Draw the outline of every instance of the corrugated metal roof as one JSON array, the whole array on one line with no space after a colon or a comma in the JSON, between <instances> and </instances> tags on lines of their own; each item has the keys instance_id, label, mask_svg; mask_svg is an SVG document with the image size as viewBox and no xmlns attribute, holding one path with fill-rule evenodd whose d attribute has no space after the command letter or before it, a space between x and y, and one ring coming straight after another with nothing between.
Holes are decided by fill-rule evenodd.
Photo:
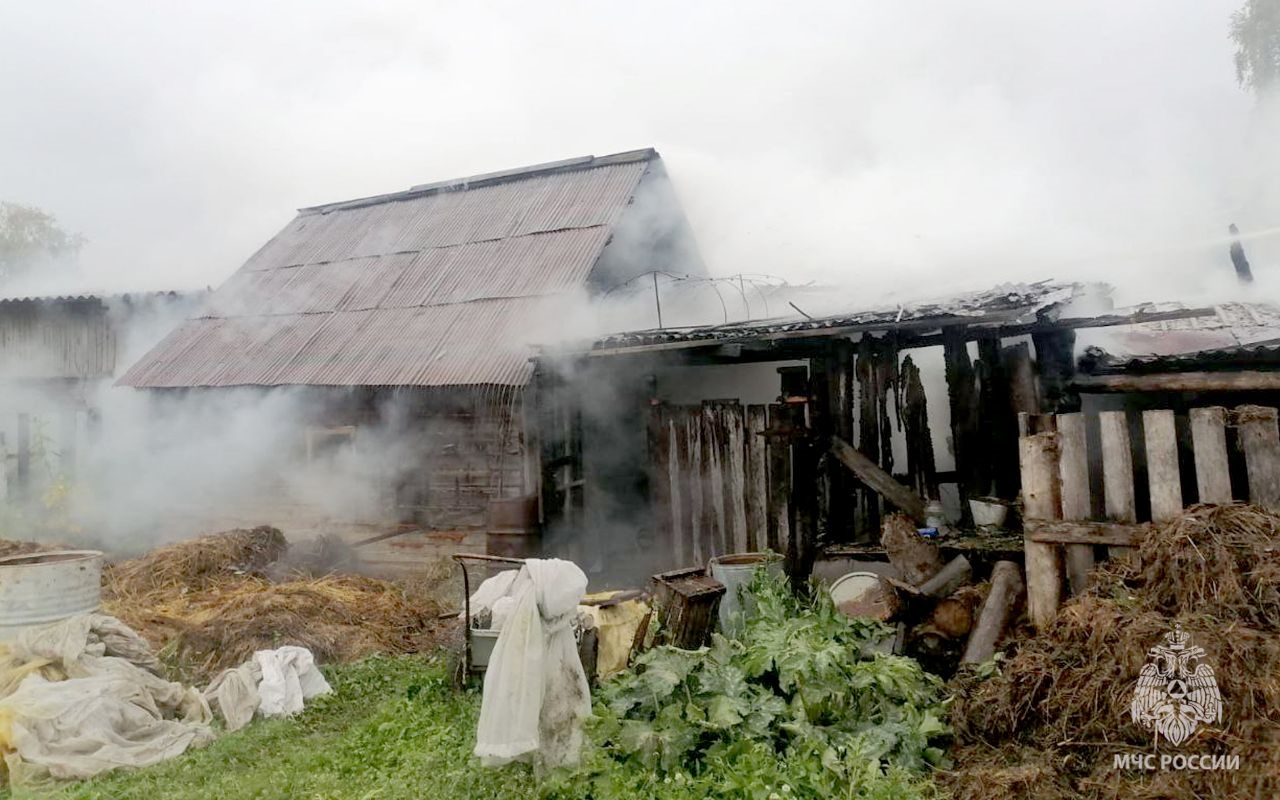
<instances>
[{"instance_id":1,"label":"corrugated metal roof","mask_svg":"<svg viewBox=\"0 0 1280 800\"><path fill-rule=\"evenodd\" d=\"M1182 319L1149 322L1116 328L1095 334L1092 343L1080 360L1081 371L1097 372L1186 370L1200 365L1204 368L1228 369L1237 364L1266 362L1274 357L1273 346L1280 337L1280 307L1271 304L1230 302L1211 307L1208 313ZM1171 310L1181 307L1178 303L1146 306L1150 310Z\"/></svg>"},{"instance_id":2,"label":"corrugated metal roof","mask_svg":"<svg viewBox=\"0 0 1280 800\"><path fill-rule=\"evenodd\" d=\"M592 349L596 351L624 350L630 347L698 345L782 335L818 335L833 329L891 330L937 324L965 324L992 321L1003 323L1030 322L1041 312L1052 306L1068 302L1079 294L1083 288L1075 284L1062 284L1045 281L1032 284L1005 284L986 291L959 295L935 301L880 308L814 319L794 317L672 329L658 329L615 334L596 341Z\"/></svg>"},{"instance_id":3,"label":"corrugated metal roof","mask_svg":"<svg viewBox=\"0 0 1280 800\"><path fill-rule=\"evenodd\" d=\"M588 158L416 187L405 192L305 209L213 294L202 313L177 328L120 379L122 385L153 387L312 384L317 385L521 385L528 380L531 342L523 341L527 321L544 316L586 280L657 152L645 150L597 158Z\"/></svg>"}]
</instances>

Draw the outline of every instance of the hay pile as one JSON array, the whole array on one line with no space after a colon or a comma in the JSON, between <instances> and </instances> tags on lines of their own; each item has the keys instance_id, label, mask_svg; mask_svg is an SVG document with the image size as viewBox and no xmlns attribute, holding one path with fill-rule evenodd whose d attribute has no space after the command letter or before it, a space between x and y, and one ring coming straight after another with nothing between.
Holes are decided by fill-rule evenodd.
<instances>
[{"instance_id":1,"label":"hay pile","mask_svg":"<svg viewBox=\"0 0 1280 800\"><path fill-rule=\"evenodd\" d=\"M291 644L309 647L321 663L352 661L373 653L414 653L430 646L439 629L440 601L424 588L410 590L392 583L351 574L314 576L298 573L275 583L265 573L288 545L278 529L261 527L211 535L161 548L139 558L109 566L104 574L104 609L137 630L188 680L206 679L226 667L239 665L257 650Z\"/></svg>"},{"instance_id":2,"label":"hay pile","mask_svg":"<svg viewBox=\"0 0 1280 800\"><path fill-rule=\"evenodd\" d=\"M1249 505L1195 507L1145 540L1133 558L1099 565L1088 593L1064 605L1050 629L1025 641L996 677L983 681L972 675L959 679L952 720L956 730L955 770L943 779L957 798L1239 798L1280 796L1280 516ZM1241 756L1239 771L1127 770L1114 768L1114 754L1154 752L1153 735L1130 720L1129 707L1140 669L1176 621L1206 653L1206 662L1213 667L1224 705L1222 723L1202 727L1192 739L1175 748L1162 741L1160 752Z\"/></svg>"}]
</instances>

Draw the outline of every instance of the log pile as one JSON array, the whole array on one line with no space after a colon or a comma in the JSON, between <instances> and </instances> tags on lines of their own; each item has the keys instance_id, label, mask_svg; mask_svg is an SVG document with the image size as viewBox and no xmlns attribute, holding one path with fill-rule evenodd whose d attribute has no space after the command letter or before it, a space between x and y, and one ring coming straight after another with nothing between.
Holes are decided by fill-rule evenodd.
<instances>
[{"instance_id":1,"label":"log pile","mask_svg":"<svg viewBox=\"0 0 1280 800\"><path fill-rule=\"evenodd\" d=\"M881 543L900 578L881 578L881 591L884 597L882 619L891 623L902 623L907 629L903 650L936 673L949 674L962 664L979 664L991 659L1001 638L1017 616L1017 611L1025 596L1025 586L1020 565L1010 561L999 561L994 565L989 581L975 585L972 564L962 554L944 563L936 544L919 534L913 521L904 514L893 514L884 520Z\"/></svg>"}]
</instances>

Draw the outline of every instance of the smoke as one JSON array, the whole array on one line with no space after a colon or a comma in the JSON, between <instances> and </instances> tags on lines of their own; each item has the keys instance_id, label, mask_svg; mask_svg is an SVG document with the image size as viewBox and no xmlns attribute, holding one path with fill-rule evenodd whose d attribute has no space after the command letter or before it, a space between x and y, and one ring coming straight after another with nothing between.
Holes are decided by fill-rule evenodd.
<instances>
[{"instance_id":1,"label":"smoke","mask_svg":"<svg viewBox=\"0 0 1280 800\"><path fill-rule=\"evenodd\" d=\"M1280 253L1276 128L1235 85L1226 25L1238 0L1150 0L1121 4L1093 0L1052 8L1006 0L833 3L564 3L554 12L520 3L467 4L394 0L354 8L336 2L275 4L270 10L234 0L212 6L110 7L93 4L10 4L0 29L0 104L16 124L0 127L0 177L7 195L51 209L87 238L85 278L105 288L217 285L300 206L523 164L655 144L663 152L712 274L762 273L844 287L851 302L1041 278L1111 280L1122 286L1122 300L1233 292L1224 236L1228 222L1240 224L1263 291L1272 291Z\"/></svg>"}]
</instances>

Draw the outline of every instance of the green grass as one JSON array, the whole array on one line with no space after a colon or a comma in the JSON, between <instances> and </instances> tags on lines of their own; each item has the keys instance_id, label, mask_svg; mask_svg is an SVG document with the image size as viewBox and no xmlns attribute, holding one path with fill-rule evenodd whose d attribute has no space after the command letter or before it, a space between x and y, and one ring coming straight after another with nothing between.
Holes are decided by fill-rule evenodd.
<instances>
[{"instance_id":1,"label":"green grass","mask_svg":"<svg viewBox=\"0 0 1280 800\"><path fill-rule=\"evenodd\" d=\"M256 722L240 732L224 735L209 746L151 768L119 772L65 787L50 797L80 800L176 800L305 798L309 800L355 800L527 798L538 795L530 769L519 765L500 770L481 769L471 754L479 708L479 693L452 691L441 665L416 657L376 657L348 666L325 670L335 692L314 700L298 718Z\"/></svg>"}]
</instances>

